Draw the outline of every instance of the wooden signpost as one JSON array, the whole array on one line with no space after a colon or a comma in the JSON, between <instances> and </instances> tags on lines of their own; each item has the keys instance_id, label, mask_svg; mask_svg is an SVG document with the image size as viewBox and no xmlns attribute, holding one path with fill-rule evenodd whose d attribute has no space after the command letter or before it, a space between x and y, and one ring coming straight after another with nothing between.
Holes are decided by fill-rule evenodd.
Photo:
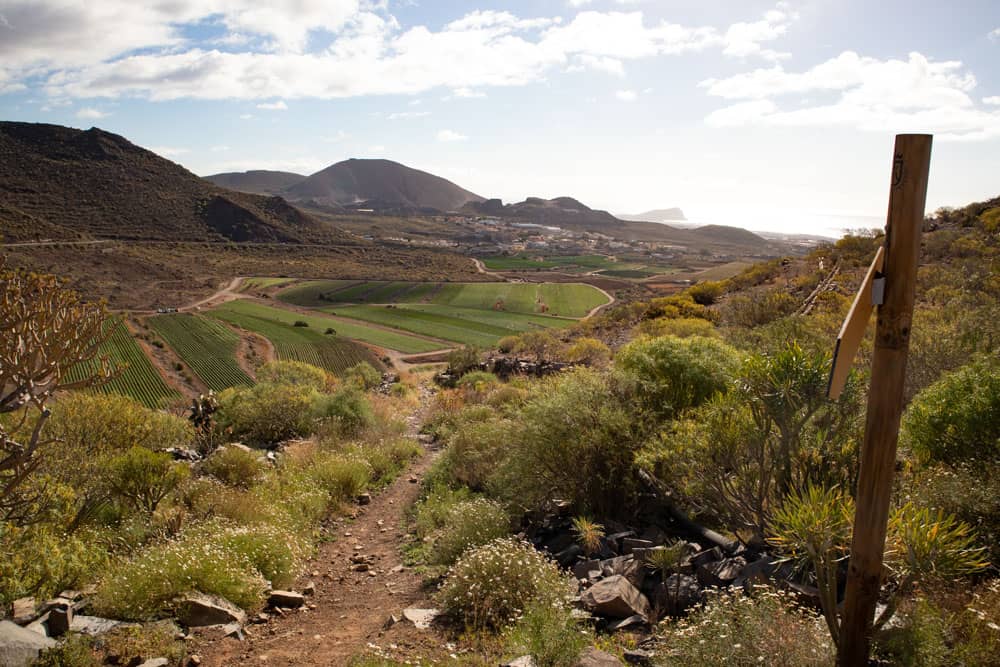
<instances>
[{"instance_id":1,"label":"wooden signpost","mask_svg":"<svg viewBox=\"0 0 1000 667\"><path fill-rule=\"evenodd\" d=\"M828 393L835 398L842 389L875 301L878 305L874 353L856 500L856 509L838 654L839 667L862 667L868 664L873 620L882 581L884 547L895 464L900 419L903 408L905 373L911 327L932 141L931 135L896 135L885 243L879 250L838 337Z\"/></svg>"}]
</instances>

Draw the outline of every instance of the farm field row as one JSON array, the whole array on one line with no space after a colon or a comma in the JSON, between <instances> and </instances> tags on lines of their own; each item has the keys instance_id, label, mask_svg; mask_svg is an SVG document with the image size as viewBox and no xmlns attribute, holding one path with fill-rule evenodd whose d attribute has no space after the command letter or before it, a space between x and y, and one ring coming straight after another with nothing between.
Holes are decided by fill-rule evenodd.
<instances>
[{"instance_id":1,"label":"farm field row","mask_svg":"<svg viewBox=\"0 0 1000 667\"><path fill-rule=\"evenodd\" d=\"M396 306L356 305L335 308L337 315L361 320L424 335L432 336L467 345L491 347L502 337L517 334L530 329L548 328L555 324L563 326L570 324L572 320L555 318L459 308L448 306L403 304ZM540 319L541 323L533 322L528 318ZM500 317L489 318L489 314Z\"/></svg>"},{"instance_id":2,"label":"farm field row","mask_svg":"<svg viewBox=\"0 0 1000 667\"><path fill-rule=\"evenodd\" d=\"M150 326L164 339L195 375L199 377L209 389L218 391L237 385L253 385L253 380L238 364L236 358L239 336L227 326L216 320L189 314L174 314L154 317L149 319Z\"/></svg>"},{"instance_id":3,"label":"farm field row","mask_svg":"<svg viewBox=\"0 0 1000 667\"><path fill-rule=\"evenodd\" d=\"M108 319L106 327L114 327L113 333L100 348L99 356L108 358L113 366L120 369L117 375L107 383L93 389L102 393L126 395L149 407L161 407L181 398L180 394L168 385L124 324L119 318ZM97 359L75 365L67 374L67 380L76 381L92 375L101 367Z\"/></svg>"},{"instance_id":4,"label":"farm field row","mask_svg":"<svg viewBox=\"0 0 1000 667\"><path fill-rule=\"evenodd\" d=\"M607 296L592 286L573 283L435 283L324 281L309 281L280 292L277 297L283 301L301 306L316 308L355 303L380 304L427 303L470 309L579 318L587 315L590 310L607 302Z\"/></svg>"},{"instance_id":5,"label":"farm field row","mask_svg":"<svg viewBox=\"0 0 1000 667\"><path fill-rule=\"evenodd\" d=\"M374 354L366 347L343 337L340 333L328 334L324 331L340 323L326 318L304 318L295 313L246 301L237 300L223 304L209 312L209 315L239 327L262 335L270 340L274 346L278 358L301 361L324 368L334 373L340 373L355 364L365 360L379 368L380 363ZM294 326L295 321L313 319L309 326Z\"/></svg>"}]
</instances>

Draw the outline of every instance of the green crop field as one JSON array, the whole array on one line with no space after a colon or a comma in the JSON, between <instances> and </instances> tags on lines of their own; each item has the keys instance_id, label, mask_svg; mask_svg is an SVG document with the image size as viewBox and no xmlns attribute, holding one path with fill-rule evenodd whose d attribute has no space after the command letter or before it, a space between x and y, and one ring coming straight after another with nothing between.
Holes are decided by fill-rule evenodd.
<instances>
[{"instance_id":1,"label":"green crop field","mask_svg":"<svg viewBox=\"0 0 1000 667\"><path fill-rule=\"evenodd\" d=\"M489 270L508 271L521 271L580 268L589 270L611 268L615 267L617 263L605 256L601 255L555 256L534 257L526 255L518 255L516 256L496 256L483 258L483 263Z\"/></svg>"},{"instance_id":2,"label":"green crop field","mask_svg":"<svg viewBox=\"0 0 1000 667\"><path fill-rule=\"evenodd\" d=\"M278 294L279 300L304 306L318 307L338 313L343 309L332 304L373 303L428 303L462 308L515 313L542 313L575 318L584 317L590 310L607 302L607 296L592 286L573 283L408 283L366 282L353 284L339 289L329 281L318 281L297 286Z\"/></svg>"},{"instance_id":3,"label":"green crop field","mask_svg":"<svg viewBox=\"0 0 1000 667\"><path fill-rule=\"evenodd\" d=\"M149 324L170 346L190 368L210 389L219 391L232 386L253 384L253 380L238 364L235 356L240 336L220 322L197 315L183 314L172 314L150 318Z\"/></svg>"},{"instance_id":4,"label":"green crop field","mask_svg":"<svg viewBox=\"0 0 1000 667\"><path fill-rule=\"evenodd\" d=\"M166 384L163 378L120 319L115 318L107 322L108 327L115 326L114 331L108 340L100 347L100 356L106 356L114 366L122 369L111 381L94 389L99 392L120 394L128 396L149 407L160 407L180 398L180 394ZM75 381L91 376L100 366L96 359L73 366L66 375L68 380Z\"/></svg>"},{"instance_id":5,"label":"green crop field","mask_svg":"<svg viewBox=\"0 0 1000 667\"><path fill-rule=\"evenodd\" d=\"M209 315L244 329L263 335L271 341L279 358L305 362L338 373L361 361L367 361L377 367L381 364L369 349L340 335L325 333L326 329L338 323L327 318L312 318L246 301L238 300L223 304L209 312ZM321 320L325 320L322 326L294 327L294 321L312 319L318 326Z\"/></svg>"},{"instance_id":6,"label":"green crop field","mask_svg":"<svg viewBox=\"0 0 1000 667\"><path fill-rule=\"evenodd\" d=\"M603 270L598 272L599 275L611 277L639 279L646 278L658 275L657 272L641 269L613 269L609 270Z\"/></svg>"},{"instance_id":7,"label":"green crop field","mask_svg":"<svg viewBox=\"0 0 1000 667\"><path fill-rule=\"evenodd\" d=\"M309 315L247 301L238 300L223 304L208 313L242 327L238 320L243 318L257 326L263 326L258 320L270 322L271 330L276 326L284 330L291 330L291 335L314 334L323 339L333 339L337 340L352 339L371 343L378 346L410 354L425 352L441 349L448 346L401 332L387 330L344 319L335 319L321 314ZM309 327L293 327L298 320L307 323ZM329 336L324 333L330 327L336 332L336 336ZM255 327L248 325L243 328L256 331ZM262 331L257 331L272 340L271 336Z\"/></svg>"},{"instance_id":8,"label":"green crop field","mask_svg":"<svg viewBox=\"0 0 1000 667\"><path fill-rule=\"evenodd\" d=\"M247 289L265 289L284 285L294 281L294 278L260 277L252 277L246 279L242 284L241 292Z\"/></svg>"},{"instance_id":9,"label":"green crop field","mask_svg":"<svg viewBox=\"0 0 1000 667\"><path fill-rule=\"evenodd\" d=\"M568 326L574 320L549 316L481 310L433 304L401 304L396 306L372 305L337 306L335 312L339 315L464 344L486 347L495 345L500 338L530 330Z\"/></svg>"}]
</instances>

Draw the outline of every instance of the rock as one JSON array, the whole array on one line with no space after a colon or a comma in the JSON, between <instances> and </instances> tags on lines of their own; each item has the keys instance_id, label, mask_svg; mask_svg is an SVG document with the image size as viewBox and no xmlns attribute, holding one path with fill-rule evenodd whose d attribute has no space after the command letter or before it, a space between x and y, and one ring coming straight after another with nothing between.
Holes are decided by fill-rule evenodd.
<instances>
[{"instance_id":1,"label":"rock","mask_svg":"<svg viewBox=\"0 0 1000 667\"><path fill-rule=\"evenodd\" d=\"M167 658L160 657L147 660L141 663L138 667L167 667L171 663Z\"/></svg>"},{"instance_id":2,"label":"rock","mask_svg":"<svg viewBox=\"0 0 1000 667\"><path fill-rule=\"evenodd\" d=\"M421 433L417 437L418 442L424 445L434 444L435 440L435 436L431 434Z\"/></svg>"},{"instance_id":3,"label":"rock","mask_svg":"<svg viewBox=\"0 0 1000 667\"><path fill-rule=\"evenodd\" d=\"M728 586L739 577L746 565L745 559L741 557L734 557L715 562L703 564L697 568L697 575L699 583L704 586Z\"/></svg>"},{"instance_id":4,"label":"rock","mask_svg":"<svg viewBox=\"0 0 1000 667\"><path fill-rule=\"evenodd\" d=\"M36 600L32 597L25 597L14 600L13 605L13 615L12 619L14 623L24 626L34 620L38 615L36 608Z\"/></svg>"},{"instance_id":5,"label":"rock","mask_svg":"<svg viewBox=\"0 0 1000 667\"><path fill-rule=\"evenodd\" d=\"M234 637L240 641L244 641L243 625L234 621L233 623L223 624L220 628L224 637Z\"/></svg>"},{"instance_id":6,"label":"rock","mask_svg":"<svg viewBox=\"0 0 1000 667\"><path fill-rule=\"evenodd\" d=\"M789 581L785 584L794 594L798 602L803 605L810 607L818 611L822 611L821 597L818 588L814 586L804 584L800 584L793 581Z\"/></svg>"},{"instance_id":7,"label":"rock","mask_svg":"<svg viewBox=\"0 0 1000 667\"><path fill-rule=\"evenodd\" d=\"M26 629L45 637L49 637L49 630L48 625L49 613L44 614L34 621L25 626Z\"/></svg>"},{"instance_id":8,"label":"rock","mask_svg":"<svg viewBox=\"0 0 1000 667\"><path fill-rule=\"evenodd\" d=\"M202 659L200 655L196 654L193 654L188 657L187 661L187 665L191 667L197 667L202 664Z\"/></svg>"},{"instance_id":9,"label":"rock","mask_svg":"<svg viewBox=\"0 0 1000 667\"><path fill-rule=\"evenodd\" d=\"M719 561L723 559L724 555L719 547L714 547L694 554L691 558L691 563L696 569L703 565L713 562Z\"/></svg>"},{"instance_id":10,"label":"rock","mask_svg":"<svg viewBox=\"0 0 1000 667\"><path fill-rule=\"evenodd\" d=\"M610 623L607 627L608 631L615 632L629 628L644 625L646 622L646 618L640 614L636 614L623 619Z\"/></svg>"},{"instance_id":11,"label":"rock","mask_svg":"<svg viewBox=\"0 0 1000 667\"><path fill-rule=\"evenodd\" d=\"M624 576L631 584L637 588L641 587L647 574L647 570L643 562L636 560L633 556L627 555L601 561L601 567L602 575L606 577L617 575Z\"/></svg>"},{"instance_id":12,"label":"rock","mask_svg":"<svg viewBox=\"0 0 1000 667\"><path fill-rule=\"evenodd\" d=\"M636 648L637 649L626 650L623 655L626 663L645 666L647 665L651 665L653 656L652 652Z\"/></svg>"},{"instance_id":13,"label":"rock","mask_svg":"<svg viewBox=\"0 0 1000 667\"><path fill-rule=\"evenodd\" d=\"M585 607L597 615L614 618L625 618L637 614L650 618L650 608L647 598L623 576L614 575L595 584L582 594L581 598Z\"/></svg>"},{"instance_id":14,"label":"rock","mask_svg":"<svg viewBox=\"0 0 1000 667\"><path fill-rule=\"evenodd\" d=\"M622 664L620 660L611 654L592 647L582 652L576 664L576 667L620 667Z\"/></svg>"},{"instance_id":15,"label":"rock","mask_svg":"<svg viewBox=\"0 0 1000 667\"><path fill-rule=\"evenodd\" d=\"M420 481L419 480L416 476L410 476L408 480L409 483L416 484Z\"/></svg>"},{"instance_id":16,"label":"rock","mask_svg":"<svg viewBox=\"0 0 1000 667\"><path fill-rule=\"evenodd\" d=\"M71 631L92 636L103 634L123 624L119 621L92 616L80 615L74 615L70 627Z\"/></svg>"},{"instance_id":17,"label":"rock","mask_svg":"<svg viewBox=\"0 0 1000 667\"><path fill-rule=\"evenodd\" d=\"M316 591L316 587L314 582L307 582L302 590L302 594L306 596L311 596L315 595Z\"/></svg>"},{"instance_id":18,"label":"rock","mask_svg":"<svg viewBox=\"0 0 1000 667\"><path fill-rule=\"evenodd\" d=\"M9 621L0 621L0 667L28 667L38 656L41 651L56 645L54 640L40 635Z\"/></svg>"},{"instance_id":19,"label":"rock","mask_svg":"<svg viewBox=\"0 0 1000 667\"><path fill-rule=\"evenodd\" d=\"M238 449L245 452L249 453L254 451L252 448L241 443L230 443L225 447L230 447Z\"/></svg>"},{"instance_id":20,"label":"rock","mask_svg":"<svg viewBox=\"0 0 1000 667\"><path fill-rule=\"evenodd\" d=\"M222 597L196 593L185 595L175 606L178 620L183 624L189 627L197 627L233 623L244 624L246 620L246 613Z\"/></svg>"},{"instance_id":21,"label":"rock","mask_svg":"<svg viewBox=\"0 0 1000 667\"><path fill-rule=\"evenodd\" d=\"M573 574L578 579L592 579L592 573L596 573L599 577L601 573L601 562L595 559L589 559L576 563L573 567Z\"/></svg>"},{"instance_id":22,"label":"rock","mask_svg":"<svg viewBox=\"0 0 1000 667\"><path fill-rule=\"evenodd\" d=\"M48 626L48 633L50 637L59 637L70 631L73 618L73 610L72 606L65 606L63 607L55 607L49 611Z\"/></svg>"},{"instance_id":23,"label":"rock","mask_svg":"<svg viewBox=\"0 0 1000 667\"><path fill-rule=\"evenodd\" d=\"M407 608L403 610L403 618L411 622L418 629L429 629L434 620L442 613L436 609Z\"/></svg>"},{"instance_id":24,"label":"rock","mask_svg":"<svg viewBox=\"0 0 1000 667\"><path fill-rule=\"evenodd\" d=\"M623 531L608 535L606 538L612 549L621 554L622 547L621 543L623 539L636 536L633 531L629 530L630 531Z\"/></svg>"},{"instance_id":25,"label":"rock","mask_svg":"<svg viewBox=\"0 0 1000 667\"><path fill-rule=\"evenodd\" d=\"M369 505L372 499L370 493L362 493L357 496L357 503L360 505Z\"/></svg>"},{"instance_id":26,"label":"rock","mask_svg":"<svg viewBox=\"0 0 1000 667\"><path fill-rule=\"evenodd\" d=\"M389 616L383 624L382 628L383 630L388 629L399 623L402 619L394 614Z\"/></svg>"},{"instance_id":27,"label":"rock","mask_svg":"<svg viewBox=\"0 0 1000 667\"><path fill-rule=\"evenodd\" d=\"M748 564L742 571L735 581L733 585L742 586L749 590L755 585L765 585L776 573L780 566L777 558L769 555L763 555L761 558Z\"/></svg>"},{"instance_id":28,"label":"rock","mask_svg":"<svg viewBox=\"0 0 1000 667\"><path fill-rule=\"evenodd\" d=\"M623 538L621 541L622 554L631 554L633 550L638 548L647 549L651 548L655 545L652 541L635 538Z\"/></svg>"},{"instance_id":29,"label":"rock","mask_svg":"<svg viewBox=\"0 0 1000 667\"><path fill-rule=\"evenodd\" d=\"M297 592L280 590L272 590L269 594L267 602L268 606L274 607L291 608L298 608L305 604L305 599L303 595Z\"/></svg>"},{"instance_id":30,"label":"rock","mask_svg":"<svg viewBox=\"0 0 1000 667\"><path fill-rule=\"evenodd\" d=\"M536 664L533 658L529 655L525 655L510 661L502 664L501 667L536 667Z\"/></svg>"},{"instance_id":31,"label":"rock","mask_svg":"<svg viewBox=\"0 0 1000 667\"><path fill-rule=\"evenodd\" d=\"M567 567L572 563L577 560L578 557L583 555L583 549L577 544L572 544L554 555L555 560L563 567Z\"/></svg>"},{"instance_id":32,"label":"rock","mask_svg":"<svg viewBox=\"0 0 1000 667\"><path fill-rule=\"evenodd\" d=\"M61 591L57 597L62 598L72 601L76 601L84 597L84 593L81 591L72 590L66 589L68 590Z\"/></svg>"},{"instance_id":33,"label":"rock","mask_svg":"<svg viewBox=\"0 0 1000 667\"><path fill-rule=\"evenodd\" d=\"M679 614L700 600L701 592L697 580L692 576L676 573L671 575L663 582L657 584L654 594L657 606L671 615Z\"/></svg>"}]
</instances>

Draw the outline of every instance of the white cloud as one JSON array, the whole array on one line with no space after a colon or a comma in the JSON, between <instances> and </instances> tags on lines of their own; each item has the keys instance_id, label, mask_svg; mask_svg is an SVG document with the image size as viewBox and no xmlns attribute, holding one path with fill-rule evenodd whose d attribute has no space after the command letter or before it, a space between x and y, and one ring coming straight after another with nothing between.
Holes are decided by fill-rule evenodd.
<instances>
[{"instance_id":1,"label":"white cloud","mask_svg":"<svg viewBox=\"0 0 1000 667\"><path fill-rule=\"evenodd\" d=\"M1000 39L1000 28L996 28L989 33L988 36L991 39Z\"/></svg>"},{"instance_id":2,"label":"white cloud","mask_svg":"<svg viewBox=\"0 0 1000 667\"><path fill-rule=\"evenodd\" d=\"M428 116L432 112L426 111L410 111L408 112L394 112L386 116L386 119L391 121L396 120L400 120L416 118Z\"/></svg>"},{"instance_id":3,"label":"white cloud","mask_svg":"<svg viewBox=\"0 0 1000 667\"><path fill-rule=\"evenodd\" d=\"M178 147L155 146L157 147L149 147L148 150L152 151L152 152L165 157L174 157L190 153L190 149Z\"/></svg>"},{"instance_id":4,"label":"white cloud","mask_svg":"<svg viewBox=\"0 0 1000 667\"><path fill-rule=\"evenodd\" d=\"M468 137L452 130L445 129L438 132L436 136L437 140L443 142L456 142L468 140Z\"/></svg>"},{"instance_id":5,"label":"white cloud","mask_svg":"<svg viewBox=\"0 0 1000 667\"><path fill-rule=\"evenodd\" d=\"M581 11L566 23L557 18L521 18L505 11L474 11L434 31L422 25L403 30L394 17L371 12L372 4L349 0L279 0L263 8L250 0L227 0L223 10L210 8L208 0L173 0L161 3L134 3L129 0L106 0L68 8L59 0L2 0L16 9L3 12L17 32L0 28L0 88L38 80L50 96L71 98L135 96L156 100L189 98L257 100L315 98L324 99L383 94L417 94L441 87L458 92L500 86L518 86L543 80L550 71L580 67L621 75L628 60L716 49L737 57L777 57L761 45L779 38L795 16L778 6L758 21L723 27L681 25L647 19L641 11ZM185 39L183 27L195 24L222 29L223 37L199 43Z\"/></svg>"},{"instance_id":6,"label":"white cloud","mask_svg":"<svg viewBox=\"0 0 1000 667\"><path fill-rule=\"evenodd\" d=\"M984 97L982 100L983 103L989 105L1000 105L1000 96L991 96L989 97Z\"/></svg>"},{"instance_id":7,"label":"white cloud","mask_svg":"<svg viewBox=\"0 0 1000 667\"><path fill-rule=\"evenodd\" d=\"M256 105L256 108L264 110L287 110L288 108L287 104L283 100L279 100L279 101L271 103L261 103Z\"/></svg>"},{"instance_id":8,"label":"white cloud","mask_svg":"<svg viewBox=\"0 0 1000 667\"><path fill-rule=\"evenodd\" d=\"M339 130L333 135L325 135L320 137L321 140L328 143L338 143L344 141L351 136L343 130Z\"/></svg>"},{"instance_id":9,"label":"white cloud","mask_svg":"<svg viewBox=\"0 0 1000 667\"><path fill-rule=\"evenodd\" d=\"M228 152L231 148L225 145L218 145L216 146L212 146L210 149L211 152Z\"/></svg>"},{"instance_id":10,"label":"white cloud","mask_svg":"<svg viewBox=\"0 0 1000 667\"><path fill-rule=\"evenodd\" d=\"M911 53L907 60L877 60L848 51L803 72L787 72L779 65L723 79L710 79L699 83L711 95L730 100L743 100L709 114L705 123L719 127L756 124L776 126L841 126L880 132L931 132L951 140L980 140L1000 136L1000 112L977 109L969 93L976 87L976 78L957 61L935 62L918 53Z\"/></svg>"},{"instance_id":11,"label":"white cloud","mask_svg":"<svg viewBox=\"0 0 1000 667\"><path fill-rule=\"evenodd\" d=\"M101 119L107 117L109 114L98 109L90 107L85 107L76 112L76 117L82 119Z\"/></svg>"},{"instance_id":12,"label":"white cloud","mask_svg":"<svg viewBox=\"0 0 1000 667\"><path fill-rule=\"evenodd\" d=\"M487 94L481 91L479 91L466 87L460 87L452 91L452 97L459 98L473 99L474 98L486 98Z\"/></svg>"},{"instance_id":13,"label":"white cloud","mask_svg":"<svg viewBox=\"0 0 1000 667\"><path fill-rule=\"evenodd\" d=\"M615 97L619 100L625 102L634 102L638 97L637 93L633 90L620 90L615 92Z\"/></svg>"},{"instance_id":14,"label":"white cloud","mask_svg":"<svg viewBox=\"0 0 1000 667\"><path fill-rule=\"evenodd\" d=\"M376 155L384 154L387 148L383 145L374 145L370 146L368 150L369 154Z\"/></svg>"},{"instance_id":15,"label":"white cloud","mask_svg":"<svg viewBox=\"0 0 1000 667\"><path fill-rule=\"evenodd\" d=\"M207 174L229 172L238 172L254 170L285 171L299 173L311 174L329 165L329 162L314 156L300 156L285 158L261 159L256 158L247 160L241 159L211 163L204 169L197 171L201 174Z\"/></svg>"},{"instance_id":16,"label":"white cloud","mask_svg":"<svg viewBox=\"0 0 1000 667\"><path fill-rule=\"evenodd\" d=\"M254 118L254 115L249 113L244 113L238 117L242 120L249 120Z\"/></svg>"}]
</instances>

